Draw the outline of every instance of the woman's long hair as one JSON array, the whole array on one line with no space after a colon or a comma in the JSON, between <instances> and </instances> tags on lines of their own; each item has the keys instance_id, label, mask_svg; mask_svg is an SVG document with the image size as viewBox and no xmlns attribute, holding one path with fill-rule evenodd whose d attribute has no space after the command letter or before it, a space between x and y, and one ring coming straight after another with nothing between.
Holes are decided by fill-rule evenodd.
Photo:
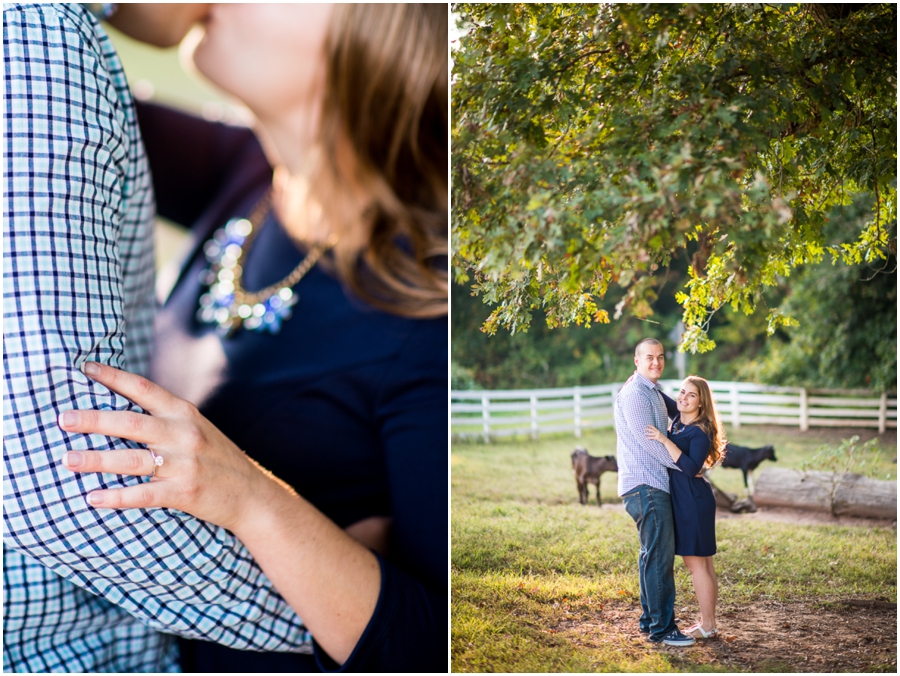
<instances>
[{"instance_id":1,"label":"woman's long hair","mask_svg":"<svg viewBox=\"0 0 900 676\"><path fill-rule=\"evenodd\" d=\"M700 407L698 413L698 417L691 423L698 426L706 432L710 439L710 450L704 465L707 469L720 463L724 457L727 441L722 423L714 403L710 388L706 380L698 376L690 375L685 378L684 383L692 383L697 389Z\"/></svg>"},{"instance_id":2,"label":"woman's long hair","mask_svg":"<svg viewBox=\"0 0 900 676\"><path fill-rule=\"evenodd\" d=\"M337 4L326 44L325 91L318 142L319 153L309 183L310 195L338 240L334 250L334 263L338 276L359 298L381 309L402 316L424 318L443 316L448 310L447 253L448 217L447 6L438 4Z\"/></svg>"}]
</instances>

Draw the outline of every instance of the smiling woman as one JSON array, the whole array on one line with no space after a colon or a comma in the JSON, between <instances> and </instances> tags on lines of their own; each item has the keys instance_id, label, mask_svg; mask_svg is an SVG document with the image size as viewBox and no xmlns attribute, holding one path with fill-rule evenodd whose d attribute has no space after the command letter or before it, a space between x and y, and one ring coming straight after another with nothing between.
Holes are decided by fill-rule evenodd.
<instances>
[{"instance_id":1,"label":"smiling woman","mask_svg":"<svg viewBox=\"0 0 900 676\"><path fill-rule=\"evenodd\" d=\"M709 483L702 474L703 470L717 464L721 459L727 442L708 384L704 379L696 376L689 376L684 380L675 405L667 398L667 407L673 420L668 436L663 430L649 426L645 433L649 439L660 442L666 448L676 466L668 469L674 528L675 554L681 555L686 566L690 570L701 611L701 621L686 630L687 634L700 639L714 638L718 633L716 622L716 607L718 596L718 585L712 558L716 551L715 523L716 501Z\"/></svg>"},{"instance_id":2,"label":"smiling woman","mask_svg":"<svg viewBox=\"0 0 900 676\"><path fill-rule=\"evenodd\" d=\"M193 249L156 322L155 355L148 380L87 358L83 374L143 407L151 415L122 411L61 411L60 424L67 432L125 437L149 448L99 452L74 445L63 461L69 470L146 476L149 482L123 489L93 491L87 501L97 509L173 507L226 528L239 538L312 634L314 655L246 653L203 642L182 642L183 667L200 671L435 671L446 671L447 501L447 274L447 8L443 5L222 5L211 8L193 58L200 73L253 111L256 132L206 121L154 105L138 104L138 115L149 158L160 215L191 228Z\"/></svg>"}]
</instances>

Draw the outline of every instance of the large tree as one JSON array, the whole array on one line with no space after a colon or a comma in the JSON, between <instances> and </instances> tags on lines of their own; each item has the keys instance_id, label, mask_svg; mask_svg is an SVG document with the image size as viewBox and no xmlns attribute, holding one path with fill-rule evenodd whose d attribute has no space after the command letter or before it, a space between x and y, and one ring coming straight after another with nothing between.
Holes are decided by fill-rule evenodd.
<instances>
[{"instance_id":1,"label":"large tree","mask_svg":"<svg viewBox=\"0 0 900 676\"><path fill-rule=\"evenodd\" d=\"M674 251L691 249L690 278L678 297L687 329L682 348L702 352L715 347L708 335L711 316L726 305L749 314L755 310L765 287L776 284L798 266L828 259L877 271L892 264L896 250L896 5L624 4L460 4L453 7L465 31L453 56L453 264L458 282L468 282L494 309L483 326L490 333L502 326L514 332L528 328L533 310L542 309L549 327L610 321L602 302L611 284L624 291L613 312L648 317L655 294L656 268L667 265ZM867 192L872 205L861 227L842 242L830 243L824 237L829 212ZM795 322L776 308L767 315L769 331Z\"/></svg>"}]
</instances>

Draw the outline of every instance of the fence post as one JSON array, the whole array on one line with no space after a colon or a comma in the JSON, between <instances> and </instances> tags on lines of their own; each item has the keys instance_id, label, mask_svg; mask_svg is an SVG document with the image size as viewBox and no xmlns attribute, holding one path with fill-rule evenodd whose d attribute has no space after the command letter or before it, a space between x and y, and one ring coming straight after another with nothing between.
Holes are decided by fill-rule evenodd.
<instances>
[{"instance_id":1,"label":"fence post","mask_svg":"<svg viewBox=\"0 0 900 676\"><path fill-rule=\"evenodd\" d=\"M483 436L485 443L490 443L490 422L489 399L489 395L482 395L482 407L483 429Z\"/></svg>"},{"instance_id":2,"label":"fence post","mask_svg":"<svg viewBox=\"0 0 900 676\"><path fill-rule=\"evenodd\" d=\"M576 385L574 396L574 418L575 434L576 438L581 438L582 434L581 423L581 395L580 388Z\"/></svg>"},{"instance_id":3,"label":"fence post","mask_svg":"<svg viewBox=\"0 0 900 676\"><path fill-rule=\"evenodd\" d=\"M740 428L739 400L738 397L738 388L737 383L731 383L730 387L731 407L732 408L731 419L732 427L736 429Z\"/></svg>"},{"instance_id":4,"label":"fence post","mask_svg":"<svg viewBox=\"0 0 900 676\"><path fill-rule=\"evenodd\" d=\"M533 440L537 440L539 435L539 430L537 412L537 395L532 394L530 398L531 408L531 435Z\"/></svg>"},{"instance_id":5,"label":"fence post","mask_svg":"<svg viewBox=\"0 0 900 676\"><path fill-rule=\"evenodd\" d=\"M809 415L808 394L806 388L801 388L800 393L800 430L806 432L809 428Z\"/></svg>"},{"instance_id":6,"label":"fence post","mask_svg":"<svg viewBox=\"0 0 900 676\"><path fill-rule=\"evenodd\" d=\"M886 432L887 420L887 393L883 392L881 395L879 411L879 420L878 424L879 428L879 434Z\"/></svg>"}]
</instances>

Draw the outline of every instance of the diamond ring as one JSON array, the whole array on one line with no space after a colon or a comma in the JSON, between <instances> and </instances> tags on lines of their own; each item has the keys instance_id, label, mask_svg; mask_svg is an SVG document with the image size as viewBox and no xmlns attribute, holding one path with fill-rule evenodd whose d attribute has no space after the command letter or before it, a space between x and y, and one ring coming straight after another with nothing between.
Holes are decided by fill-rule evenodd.
<instances>
[{"instance_id":1,"label":"diamond ring","mask_svg":"<svg viewBox=\"0 0 900 676\"><path fill-rule=\"evenodd\" d=\"M158 468L164 464L164 458L156 454L153 450L148 448L147 450L150 452L154 464L153 471L149 476L152 478L154 477Z\"/></svg>"}]
</instances>

